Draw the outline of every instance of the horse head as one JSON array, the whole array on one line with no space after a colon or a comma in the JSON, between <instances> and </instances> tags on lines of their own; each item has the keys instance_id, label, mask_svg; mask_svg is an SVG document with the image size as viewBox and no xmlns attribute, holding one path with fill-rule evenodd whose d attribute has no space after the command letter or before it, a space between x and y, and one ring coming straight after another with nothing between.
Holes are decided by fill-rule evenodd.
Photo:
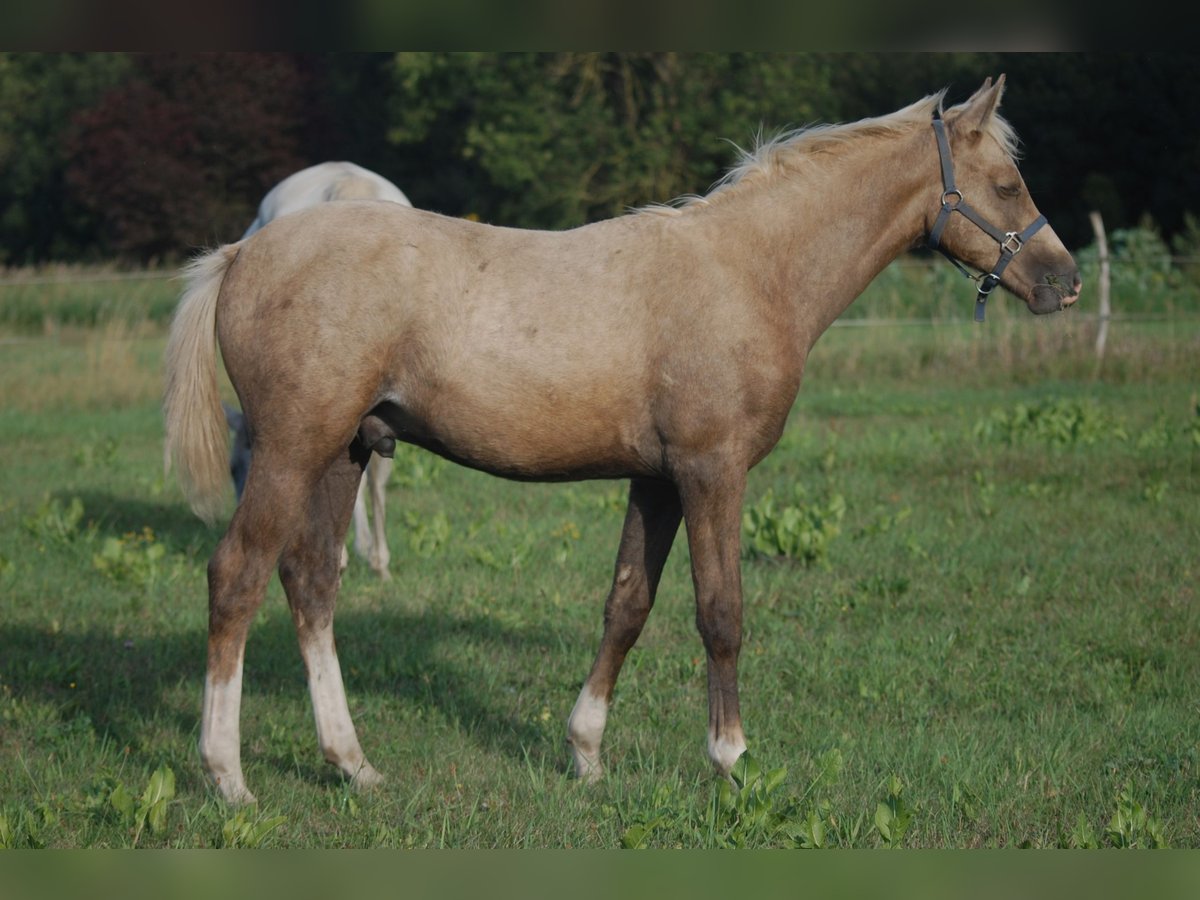
<instances>
[{"instance_id":1,"label":"horse head","mask_svg":"<svg viewBox=\"0 0 1200 900\"><path fill-rule=\"evenodd\" d=\"M941 167L938 202L931 203L927 228L930 246L987 274L981 276L976 318L982 318L983 302L997 283L1025 301L1031 312L1042 315L1065 308L1077 301L1082 283L1075 261L1036 207L1015 162L1016 138L1010 126L997 113L1004 86L1004 75L993 84L990 78L967 101L933 117L933 135Z\"/></svg>"}]
</instances>

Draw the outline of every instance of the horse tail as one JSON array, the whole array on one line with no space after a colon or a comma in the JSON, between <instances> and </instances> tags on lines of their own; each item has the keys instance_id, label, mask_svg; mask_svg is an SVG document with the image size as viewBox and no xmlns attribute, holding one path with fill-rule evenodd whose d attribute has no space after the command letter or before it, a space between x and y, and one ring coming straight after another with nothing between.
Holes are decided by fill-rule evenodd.
<instances>
[{"instance_id":1,"label":"horse tail","mask_svg":"<svg viewBox=\"0 0 1200 900\"><path fill-rule=\"evenodd\" d=\"M217 367L216 306L222 282L240 246L232 243L196 259L185 268L184 276L187 286L180 300L171 326L166 352L166 381L163 406L165 429L164 465L167 472L175 462L180 483L194 512L211 525L223 510L229 483L227 429L219 391Z\"/></svg>"}]
</instances>

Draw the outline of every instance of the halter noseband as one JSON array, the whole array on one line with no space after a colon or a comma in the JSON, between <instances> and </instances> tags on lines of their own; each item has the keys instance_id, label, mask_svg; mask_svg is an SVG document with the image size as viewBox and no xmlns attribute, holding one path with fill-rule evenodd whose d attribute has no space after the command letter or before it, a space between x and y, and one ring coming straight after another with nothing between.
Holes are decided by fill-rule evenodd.
<instances>
[{"instance_id":1,"label":"halter noseband","mask_svg":"<svg viewBox=\"0 0 1200 900\"><path fill-rule=\"evenodd\" d=\"M953 162L940 110L935 110L932 123L937 140L943 183L942 205L928 239L928 246L941 252L966 276L978 282L974 321L983 322L987 297L1000 281L1001 274L1029 238L1048 222L1042 214L1021 232L1003 232L994 226L964 200L962 192L955 187ZM953 212L960 213L1000 244L1000 256L992 271L985 275L973 275L953 256L939 245L942 233Z\"/></svg>"}]
</instances>

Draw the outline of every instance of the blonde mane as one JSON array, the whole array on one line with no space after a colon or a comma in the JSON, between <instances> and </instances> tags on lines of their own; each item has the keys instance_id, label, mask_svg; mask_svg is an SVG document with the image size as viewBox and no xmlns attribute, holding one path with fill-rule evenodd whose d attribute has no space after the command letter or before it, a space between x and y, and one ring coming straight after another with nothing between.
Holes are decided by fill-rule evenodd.
<instances>
[{"instance_id":1,"label":"blonde mane","mask_svg":"<svg viewBox=\"0 0 1200 900\"><path fill-rule=\"evenodd\" d=\"M746 150L736 145L739 160L713 186L707 194L683 196L664 204L653 204L634 211L671 215L694 206L706 205L740 183L800 165L855 139L893 135L919 125L928 125L935 110L941 111L946 90L944 89L890 114L842 124L817 124L784 131L765 139L760 133L752 150ZM1011 158L1018 158L1018 138L1012 126L998 114L990 119L989 132Z\"/></svg>"}]
</instances>

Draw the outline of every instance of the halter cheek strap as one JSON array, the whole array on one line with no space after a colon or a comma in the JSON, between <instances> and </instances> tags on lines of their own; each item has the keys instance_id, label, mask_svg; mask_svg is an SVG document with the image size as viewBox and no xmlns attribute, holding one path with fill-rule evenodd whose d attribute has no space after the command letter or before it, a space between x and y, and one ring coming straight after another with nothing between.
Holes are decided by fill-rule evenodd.
<instances>
[{"instance_id":1,"label":"halter cheek strap","mask_svg":"<svg viewBox=\"0 0 1200 900\"><path fill-rule=\"evenodd\" d=\"M975 321L984 322L985 305L989 295L1000 282L1001 274L1023 246L1047 221L1044 215L1040 215L1028 226L1020 232L1004 232L994 226L966 202L961 191L955 187L954 169L944 123L939 110L934 112L932 123L938 146L943 186L942 205L929 236L928 245L942 253L966 276L977 282L978 286L975 308ZM1000 245L1000 255L991 272L985 275L973 275L953 256L940 246L941 237L951 215L956 212L960 213L995 240Z\"/></svg>"}]
</instances>

